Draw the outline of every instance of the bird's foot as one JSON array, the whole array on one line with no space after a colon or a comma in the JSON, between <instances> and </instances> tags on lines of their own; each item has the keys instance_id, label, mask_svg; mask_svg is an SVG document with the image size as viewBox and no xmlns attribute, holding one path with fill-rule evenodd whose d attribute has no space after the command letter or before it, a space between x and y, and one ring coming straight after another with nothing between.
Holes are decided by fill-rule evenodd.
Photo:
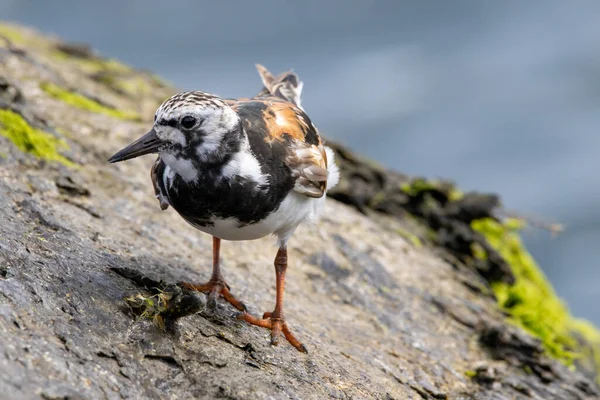
<instances>
[{"instance_id":1,"label":"bird's foot","mask_svg":"<svg viewBox=\"0 0 600 400\"><path fill-rule=\"evenodd\" d=\"M242 313L238 314L238 318L244 320L250 324L269 329L271 330L271 345L278 345L281 334L287 339L287 341L299 351L304 353L308 353L306 348L294 335L290 330L282 314L273 312L265 312L262 319L257 318L245 312Z\"/></svg>"},{"instance_id":2,"label":"bird's foot","mask_svg":"<svg viewBox=\"0 0 600 400\"><path fill-rule=\"evenodd\" d=\"M220 279L216 280L211 279L211 280L203 284L194 284L186 282L180 282L181 286L190 290L208 293L208 297L207 306L211 309L215 309L216 307L218 295L220 295L235 308L243 312L247 309L245 305L242 301L236 299L231 293L229 287L224 280Z\"/></svg>"}]
</instances>

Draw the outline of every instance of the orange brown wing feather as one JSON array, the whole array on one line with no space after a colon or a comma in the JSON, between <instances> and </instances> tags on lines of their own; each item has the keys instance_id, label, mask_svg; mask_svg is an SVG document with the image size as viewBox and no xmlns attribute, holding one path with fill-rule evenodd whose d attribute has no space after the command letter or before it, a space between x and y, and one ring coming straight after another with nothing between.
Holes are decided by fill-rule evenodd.
<instances>
[{"instance_id":1,"label":"orange brown wing feather","mask_svg":"<svg viewBox=\"0 0 600 400\"><path fill-rule=\"evenodd\" d=\"M248 102L259 102L266 106L262 113L262 117L266 125L268 135L264 139L270 143L275 140L282 141L286 135L298 141L304 141L306 135L308 131L315 128L304 118L304 112L292 104L288 102L275 97L262 98L227 100L227 104L237 111L237 108Z\"/></svg>"},{"instance_id":2,"label":"orange brown wing feather","mask_svg":"<svg viewBox=\"0 0 600 400\"><path fill-rule=\"evenodd\" d=\"M235 111L251 102L258 102L265 106L261 116L266 128L264 139L267 143L273 144L278 142L288 146L288 156L284 161L292 172L292 176L296 179L294 190L306 196L318 198L324 195L327 184L328 173L326 152L320 137L312 124L304 112L289 102L274 97L262 98L228 100L227 102ZM313 143L307 143L307 135L311 135ZM252 127L251 121L246 122Z\"/></svg>"}]
</instances>

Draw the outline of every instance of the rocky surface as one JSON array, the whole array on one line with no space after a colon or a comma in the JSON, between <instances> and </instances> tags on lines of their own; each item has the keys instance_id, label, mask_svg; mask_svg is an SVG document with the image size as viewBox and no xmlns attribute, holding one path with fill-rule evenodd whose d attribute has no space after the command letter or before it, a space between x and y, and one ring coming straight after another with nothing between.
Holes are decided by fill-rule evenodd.
<instances>
[{"instance_id":1,"label":"rocky surface","mask_svg":"<svg viewBox=\"0 0 600 400\"><path fill-rule=\"evenodd\" d=\"M289 323L310 351L305 356L284 342L279 347L269 347L267 331L238 322L231 307L221 301L215 310L205 307L205 296L183 291L173 284L182 280L203 281L210 277L211 239L184 223L171 209L161 212L148 177L152 156L117 165L106 164L106 158L149 128L155 107L175 90L152 75L98 57L85 46L64 44L23 28L0 24L0 133L0 210L0 399L172 399L205 398L249 399L284 398L428 399L461 398L500 399L596 399L600 392L593 379L546 356L540 342L507 322L487 284L491 279L511 282L514 278L504 260L468 224L474 219L490 215L498 200L494 197L469 195L449 204L453 189L398 190L409 177L387 172L336 145L344 179L328 203L328 212L318 226L301 226L289 244L290 265L286 290L286 313ZM224 274L234 293L257 315L272 308L274 300L274 239L267 238L250 242L223 242L222 249ZM469 257L474 241L489 250L486 262ZM19 145L3 123L26 126L16 134L29 139ZM438 203L438 207L422 207L424 193Z\"/></svg>"}]
</instances>

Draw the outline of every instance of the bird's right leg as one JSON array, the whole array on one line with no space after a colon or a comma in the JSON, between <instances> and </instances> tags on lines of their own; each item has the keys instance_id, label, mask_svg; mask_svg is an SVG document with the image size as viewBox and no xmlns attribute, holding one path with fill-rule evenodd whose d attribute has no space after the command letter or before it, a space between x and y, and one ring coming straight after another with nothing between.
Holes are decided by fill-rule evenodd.
<instances>
[{"instance_id":1,"label":"bird's right leg","mask_svg":"<svg viewBox=\"0 0 600 400\"><path fill-rule=\"evenodd\" d=\"M290 344L296 348L299 352L307 353L307 349L295 336L291 331L284 317L283 310L283 300L285 285L285 277L287 266L287 249L283 245L278 251L274 262L276 274L276 298L275 307L272 312L265 312L262 319L257 318L245 312L239 314L237 318L242 319L251 324L271 330L271 344L276 346L279 342L279 338L281 334L287 339Z\"/></svg>"},{"instance_id":2,"label":"bird's right leg","mask_svg":"<svg viewBox=\"0 0 600 400\"><path fill-rule=\"evenodd\" d=\"M241 311L246 311L246 307L243 302L236 299L231 293L229 287L223 278L220 269L220 245L221 239L213 236L213 269L211 277L208 282L201 284L194 284L186 282L182 282L180 285L188 289L201 292L208 293L208 306L211 308L215 308L218 295L224 296L222 297L237 309Z\"/></svg>"}]
</instances>

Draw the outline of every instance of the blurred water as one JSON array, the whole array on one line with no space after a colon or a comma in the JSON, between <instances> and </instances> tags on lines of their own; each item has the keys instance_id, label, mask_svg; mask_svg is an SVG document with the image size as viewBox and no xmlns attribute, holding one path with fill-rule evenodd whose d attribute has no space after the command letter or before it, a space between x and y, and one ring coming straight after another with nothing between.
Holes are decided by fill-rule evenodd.
<instances>
[{"instance_id":1,"label":"blurred water","mask_svg":"<svg viewBox=\"0 0 600 400\"><path fill-rule=\"evenodd\" d=\"M588 0L573 2L547 0L487 2L469 1L378 1L226 2L136 0L70 1L0 0L0 18L25 23L72 41L89 43L103 53L155 71L183 89L199 89L231 97L253 95L259 84L253 65L259 61L275 72L293 67L305 81L303 105L323 132L392 168L411 174L453 179L464 188L501 193L507 207L565 223L569 230L553 240L545 232L530 231L525 242L575 314L600 323L600 308L594 306L600 297L600 274L597 258L600 253L600 177L600 132L600 1Z\"/></svg>"}]
</instances>

